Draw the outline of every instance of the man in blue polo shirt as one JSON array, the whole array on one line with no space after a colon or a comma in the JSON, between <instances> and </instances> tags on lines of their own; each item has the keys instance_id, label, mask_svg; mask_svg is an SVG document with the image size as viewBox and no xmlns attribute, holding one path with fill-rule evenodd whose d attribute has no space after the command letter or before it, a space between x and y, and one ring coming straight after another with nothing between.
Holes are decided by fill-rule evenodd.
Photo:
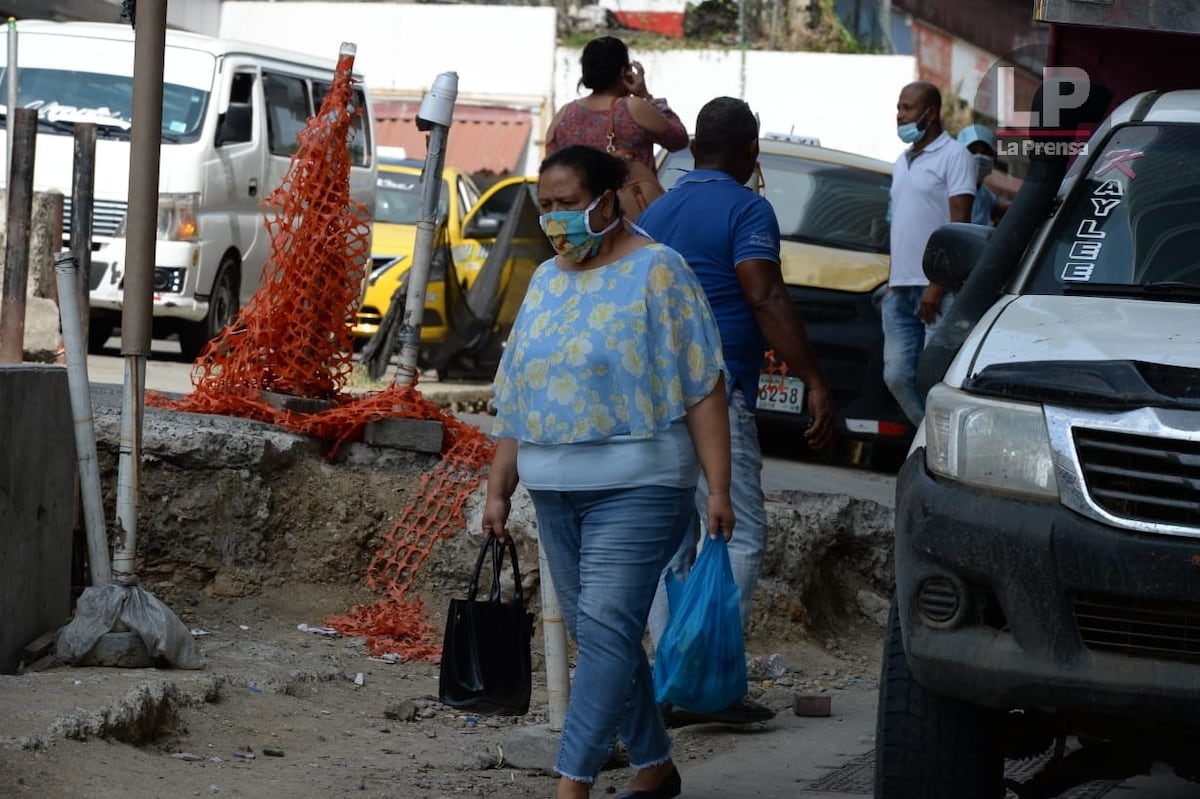
<instances>
[{"instance_id":1,"label":"man in blue polo shirt","mask_svg":"<svg viewBox=\"0 0 1200 799\"><path fill-rule=\"evenodd\" d=\"M833 444L835 418L832 393L810 346L802 319L783 282L780 265L780 231L774 211L766 200L744 185L754 173L758 156L758 121L744 100L721 96L707 103L699 112L692 149L696 167L647 208L637 221L652 237L683 254L705 291L720 331L724 357L730 374L731 488L736 527L728 548L734 576L741 591L741 617L746 624L761 566L766 534L766 513L761 481L762 460L754 414L760 369L768 347L805 385L811 422L805 434L810 447L825 451ZM749 723L771 719L775 712L745 697L723 711L701 714L678 708L668 709L668 723L720 722ZM648 624L656 646L668 619L664 574ZM694 560L699 532L685 541L666 570L684 578ZM697 508L705 508L707 487L702 478L697 493Z\"/></svg>"}]
</instances>

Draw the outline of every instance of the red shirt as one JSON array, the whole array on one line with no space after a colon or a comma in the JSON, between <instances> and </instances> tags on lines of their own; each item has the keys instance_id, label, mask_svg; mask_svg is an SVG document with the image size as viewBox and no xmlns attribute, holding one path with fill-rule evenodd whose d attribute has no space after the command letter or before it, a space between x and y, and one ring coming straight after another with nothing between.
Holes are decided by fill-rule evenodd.
<instances>
[{"instance_id":1,"label":"red shirt","mask_svg":"<svg viewBox=\"0 0 1200 799\"><path fill-rule=\"evenodd\" d=\"M659 144L669 151L675 151L688 146L688 134L682 122L660 97L650 101L667 117L668 129L660 134L652 133L639 125L633 118L628 107L628 98L621 98L612 109L615 148L628 151L653 171L655 165L653 156L654 144ZM602 150L608 149L609 111L591 111L576 101L565 107L558 123L546 145L547 156L571 145L586 145Z\"/></svg>"}]
</instances>

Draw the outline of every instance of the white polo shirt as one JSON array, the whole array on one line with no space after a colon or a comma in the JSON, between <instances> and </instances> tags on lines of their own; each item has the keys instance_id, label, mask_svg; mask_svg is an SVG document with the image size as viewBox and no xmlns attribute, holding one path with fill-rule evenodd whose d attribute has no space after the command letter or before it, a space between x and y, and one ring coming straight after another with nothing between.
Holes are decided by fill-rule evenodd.
<instances>
[{"instance_id":1,"label":"white polo shirt","mask_svg":"<svg viewBox=\"0 0 1200 799\"><path fill-rule=\"evenodd\" d=\"M954 196L975 194L976 167L969 151L944 131L909 162L910 149L901 154L894 166L890 196L891 205L890 214L891 261L889 286L925 286L929 283L922 268L922 258L927 241L935 229L950 222L949 199Z\"/></svg>"}]
</instances>

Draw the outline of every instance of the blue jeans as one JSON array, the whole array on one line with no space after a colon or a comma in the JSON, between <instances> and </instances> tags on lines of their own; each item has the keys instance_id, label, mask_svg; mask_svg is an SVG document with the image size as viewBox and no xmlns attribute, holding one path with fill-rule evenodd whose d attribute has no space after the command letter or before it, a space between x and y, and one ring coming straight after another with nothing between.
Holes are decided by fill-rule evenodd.
<instances>
[{"instance_id":1,"label":"blue jeans","mask_svg":"<svg viewBox=\"0 0 1200 799\"><path fill-rule=\"evenodd\" d=\"M667 561L694 520L694 489L647 486L598 491L529 491L537 516L541 543L544 547L566 627L577 646L577 665L562 733L556 771L571 780L592 784L610 754L617 735L625 742L633 768L647 768L669 760L672 746L655 701L652 675L642 640L655 588Z\"/></svg>"},{"instance_id":2,"label":"blue jeans","mask_svg":"<svg viewBox=\"0 0 1200 799\"><path fill-rule=\"evenodd\" d=\"M727 547L735 580L740 590L740 610L743 627L748 619L757 582L761 571L767 528L766 510L761 478L762 459L754 413L747 405L742 390L735 390L730 398L729 413L731 444L731 501L735 517L735 529ZM668 571L681 579L685 579L695 560L707 517L707 484L702 476L695 495L695 507L699 518L688 530L686 536L663 573L650 615L649 626L652 641L657 645L669 619L669 609L666 593L666 579Z\"/></svg>"},{"instance_id":3,"label":"blue jeans","mask_svg":"<svg viewBox=\"0 0 1200 799\"><path fill-rule=\"evenodd\" d=\"M884 337L884 381L904 413L915 427L924 417L925 397L915 386L920 354L953 303L954 295L948 292L943 296L937 320L931 325L926 325L919 316L920 301L926 286L899 286L887 288L881 303L882 325Z\"/></svg>"}]
</instances>

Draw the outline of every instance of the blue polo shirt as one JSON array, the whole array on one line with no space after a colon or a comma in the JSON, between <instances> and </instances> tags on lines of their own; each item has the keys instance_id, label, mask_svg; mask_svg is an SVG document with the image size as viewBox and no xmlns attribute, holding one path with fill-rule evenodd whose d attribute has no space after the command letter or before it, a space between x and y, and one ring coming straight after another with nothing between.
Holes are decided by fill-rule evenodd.
<instances>
[{"instance_id":1,"label":"blue polo shirt","mask_svg":"<svg viewBox=\"0 0 1200 799\"><path fill-rule=\"evenodd\" d=\"M696 169L688 173L643 212L636 223L655 239L682 254L704 290L719 330L725 362L731 378L729 390L740 389L752 410L757 400L758 380L766 345L752 309L744 295L736 273L737 265L749 260L760 259L780 264L780 233L777 219L769 202L725 173L713 170Z\"/></svg>"}]
</instances>

